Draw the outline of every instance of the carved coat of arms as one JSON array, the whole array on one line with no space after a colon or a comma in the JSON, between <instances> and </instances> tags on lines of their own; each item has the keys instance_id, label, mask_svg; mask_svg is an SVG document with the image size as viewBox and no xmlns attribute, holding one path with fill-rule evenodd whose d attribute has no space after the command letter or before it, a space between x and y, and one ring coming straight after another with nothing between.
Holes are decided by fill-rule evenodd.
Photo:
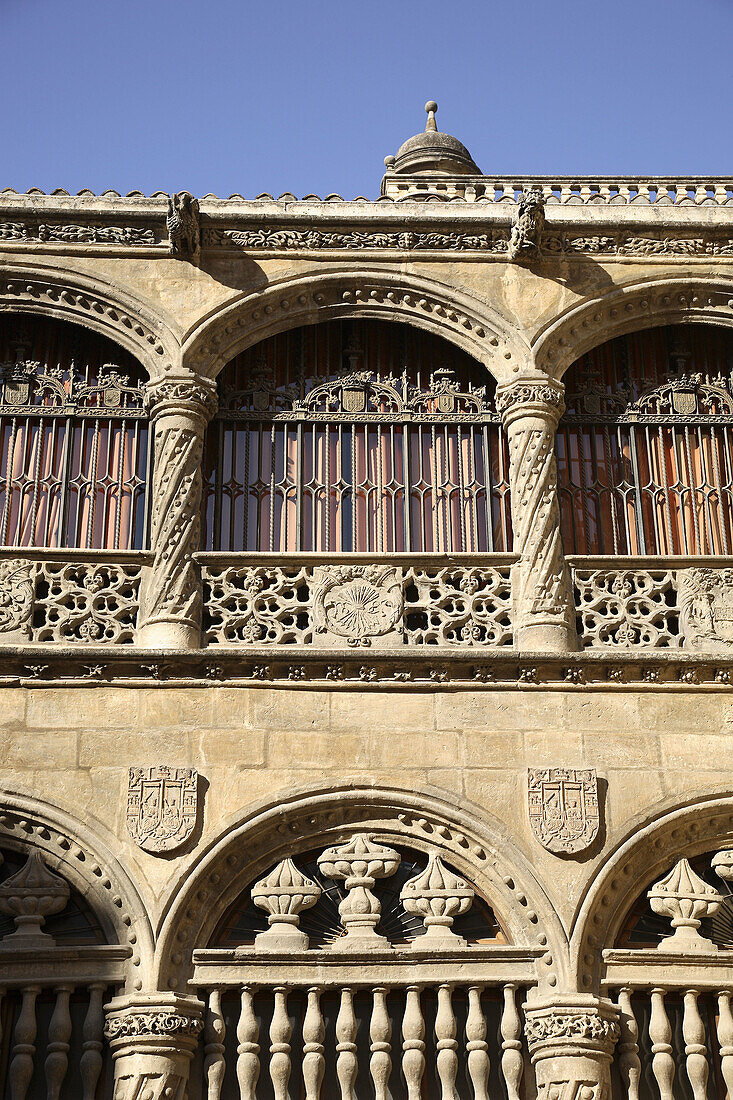
<instances>
[{"instance_id":1,"label":"carved coat of arms","mask_svg":"<svg viewBox=\"0 0 733 1100\"><path fill-rule=\"evenodd\" d=\"M573 854L584 850L593 842L599 830L599 813L596 771L592 769L547 768L528 770L529 817L532 830L539 841L547 850L557 854Z\"/></svg>"},{"instance_id":2,"label":"carved coat of arms","mask_svg":"<svg viewBox=\"0 0 733 1100\"><path fill-rule=\"evenodd\" d=\"M153 853L170 852L180 846L191 834L196 823L198 808L198 775L196 769L162 766L130 767L129 776L127 812L127 824L131 837L143 850Z\"/></svg>"},{"instance_id":3,"label":"carved coat of arms","mask_svg":"<svg viewBox=\"0 0 733 1100\"><path fill-rule=\"evenodd\" d=\"M728 651L733 643L733 569L718 570L701 568L678 571L678 596L680 611L680 630L685 648L695 650Z\"/></svg>"}]
</instances>

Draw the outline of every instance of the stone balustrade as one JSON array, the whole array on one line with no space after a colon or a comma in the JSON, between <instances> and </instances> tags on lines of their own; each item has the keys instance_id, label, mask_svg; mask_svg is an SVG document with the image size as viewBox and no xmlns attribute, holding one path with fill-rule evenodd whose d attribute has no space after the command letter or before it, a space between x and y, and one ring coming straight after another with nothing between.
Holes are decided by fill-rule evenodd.
<instances>
[{"instance_id":1,"label":"stone balustrade","mask_svg":"<svg viewBox=\"0 0 733 1100\"><path fill-rule=\"evenodd\" d=\"M438 182L420 177L391 175L388 170L383 188L386 196L398 200L413 199L425 193L442 195L446 200L459 199L469 202L517 203L524 190L535 189L541 191L547 205L599 205L720 206L733 206L733 180L729 177L712 178L702 177L654 177L632 176L628 177L490 176L462 177Z\"/></svg>"}]
</instances>

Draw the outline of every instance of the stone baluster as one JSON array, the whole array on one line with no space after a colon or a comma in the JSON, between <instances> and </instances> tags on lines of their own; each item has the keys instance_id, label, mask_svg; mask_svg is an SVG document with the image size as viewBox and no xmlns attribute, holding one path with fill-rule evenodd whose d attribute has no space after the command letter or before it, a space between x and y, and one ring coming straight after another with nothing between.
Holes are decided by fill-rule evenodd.
<instances>
[{"instance_id":1,"label":"stone baluster","mask_svg":"<svg viewBox=\"0 0 733 1100\"><path fill-rule=\"evenodd\" d=\"M565 994L555 998L541 999L525 1006L525 1030L536 1077L538 1095L548 1095L554 1087L558 1095L588 1095L597 1100L609 1100L611 1087L610 1069L614 1048L619 1036L618 1008L608 1000L581 994Z\"/></svg>"},{"instance_id":2,"label":"stone baluster","mask_svg":"<svg viewBox=\"0 0 733 1100\"><path fill-rule=\"evenodd\" d=\"M370 1024L370 1072L374 1086L375 1100L387 1100L387 1091L391 1068L391 1023L387 1009L387 988L377 986L373 991L373 1003Z\"/></svg>"},{"instance_id":3,"label":"stone baluster","mask_svg":"<svg viewBox=\"0 0 733 1100\"><path fill-rule=\"evenodd\" d=\"M444 984L438 988L438 1002L435 1023L435 1034L437 1046L436 1067L441 1086L441 1100L457 1100L455 1088L458 1070L457 1042L456 1037L457 1028L455 1015L452 1003L452 989L450 985Z\"/></svg>"},{"instance_id":4,"label":"stone baluster","mask_svg":"<svg viewBox=\"0 0 733 1100\"><path fill-rule=\"evenodd\" d=\"M287 991L285 987L275 987L274 992L274 1004L269 1033L270 1041L270 1074L275 1100L287 1100L289 1079L291 1072L291 1052L290 1041L292 1030L287 1011Z\"/></svg>"},{"instance_id":5,"label":"stone baluster","mask_svg":"<svg viewBox=\"0 0 733 1100\"><path fill-rule=\"evenodd\" d=\"M68 1068L68 1057L72 1027L69 1003L73 987L64 985L56 987L56 999L53 1013L49 1023L47 1053L44 1067L47 1089L47 1100L58 1100Z\"/></svg>"},{"instance_id":6,"label":"stone baluster","mask_svg":"<svg viewBox=\"0 0 733 1100\"><path fill-rule=\"evenodd\" d=\"M358 1068L356 1039L357 1027L353 1004L353 992L349 987L341 990L340 1005L335 1028L337 1044L336 1048L338 1056L336 1069L341 1091L342 1100L355 1100L354 1087Z\"/></svg>"},{"instance_id":7,"label":"stone baluster","mask_svg":"<svg viewBox=\"0 0 733 1100\"><path fill-rule=\"evenodd\" d=\"M306 1100L319 1100L325 1069L325 1049L324 1045L325 1027L320 1002L321 990L317 987L311 987L308 991L307 1007L304 1019L302 1032L304 1047L302 1070L306 1093Z\"/></svg>"},{"instance_id":8,"label":"stone baluster","mask_svg":"<svg viewBox=\"0 0 733 1100\"><path fill-rule=\"evenodd\" d=\"M162 379L148 384L146 398L152 422L154 443L151 526L152 565L144 579L141 594L140 622L136 639L137 645L158 649L190 649L199 647L201 638L202 593L200 577L193 555L199 549L202 488L202 458L205 427L216 409L216 384L209 379L183 376Z\"/></svg>"},{"instance_id":9,"label":"stone baluster","mask_svg":"<svg viewBox=\"0 0 733 1100\"><path fill-rule=\"evenodd\" d=\"M13 1045L8 1076L11 1100L25 1100L33 1074L34 1067L35 1043L37 1030L36 1015L36 999L41 989L32 985L22 989L21 1009L16 1021L13 1037Z\"/></svg>"},{"instance_id":10,"label":"stone baluster","mask_svg":"<svg viewBox=\"0 0 733 1100\"><path fill-rule=\"evenodd\" d=\"M502 1041L502 1051L501 1066L509 1100L519 1100L519 1089L523 1073L522 1036L521 1023L516 1003L516 985L506 984L503 991L503 1008L500 1026Z\"/></svg>"},{"instance_id":11,"label":"stone baluster","mask_svg":"<svg viewBox=\"0 0 733 1100\"><path fill-rule=\"evenodd\" d=\"M255 936L255 949L259 951L280 951L307 950L310 938L298 928L300 912L315 905L322 893L321 888L312 880L300 872L291 859L286 858L252 888L251 894L254 904L268 912L268 930Z\"/></svg>"},{"instance_id":12,"label":"stone baluster","mask_svg":"<svg viewBox=\"0 0 733 1100\"><path fill-rule=\"evenodd\" d=\"M671 1043L672 1033L664 1002L665 991L659 987L651 990L651 1011L648 1030L652 1054L652 1071L660 1093L660 1100L672 1100L672 1090L675 1073L675 1065Z\"/></svg>"},{"instance_id":13,"label":"stone baluster","mask_svg":"<svg viewBox=\"0 0 733 1100\"><path fill-rule=\"evenodd\" d=\"M82 1082L82 1100L94 1100L103 1065L103 1043L104 1021L103 1003L106 986L101 983L94 983L89 990L90 998L82 1029L82 1052L80 1062L80 1071Z\"/></svg>"},{"instance_id":14,"label":"stone baluster","mask_svg":"<svg viewBox=\"0 0 733 1100\"><path fill-rule=\"evenodd\" d=\"M329 878L344 880L348 893L339 905L339 913L347 934L334 943L334 950L378 950L389 949L389 944L385 937L377 934L375 929L380 919L381 907L379 900L372 891L376 880L393 875L399 867L400 857L396 851L377 842L371 834L356 834L346 843L328 849L319 856L318 863L321 872Z\"/></svg>"},{"instance_id":15,"label":"stone baluster","mask_svg":"<svg viewBox=\"0 0 733 1100\"><path fill-rule=\"evenodd\" d=\"M465 1029L468 1073L473 1090L474 1100L488 1100L488 1085L490 1069L490 1061L488 1053L488 1044L486 1040L487 1026L481 1004L481 987L473 986L468 989L468 1012Z\"/></svg>"},{"instance_id":16,"label":"stone baluster","mask_svg":"<svg viewBox=\"0 0 733 1100\"><path fill-rule=\"evenodd\" d=\"M105 1031L112 1053L115 1075L115 1097L142 1097L147 1095L173 1100L184 1100L190 1067L203 1024L202 1015L204 1006L197 998L173 993L156 993L114 998L106 1007L107 1017Z\"/></svg>"},{"instance_id":17,"label":"stone baluster","mask_svg":"<svg viewBox=\"0 0 733 1100\"><path fill-rule=\"evenodd\" d=\"M207 1087L207 1100L219 1100L223 1084L226 1065L224 1056L226 1027L221 1006L221 990L213 989L210 993L205 1019L204 1040L204 1074Z\"/></svg>"},{"instance_id":18,"label":"stone baluster","mask_svg":"<svg viewBox=\"0 0 733 1100\"><path fill-rule=\"evenodd\" d=\"M255 1100L255 1094L260 1072L260 1063L259 1058L260 1048L258 1043L259 1026L254 1012L252 988L246 986L242 988L240 1014L237 1029L237 1076L241 1100Z\"/></svg>"},{"instance_id":19,"label":"stone baluster","mask_svg":"<svg viewBox=\"0 0 733 1100\"><path fill-rule=\"evenodd\" d=\"M687 1076L693 1091L694 1100L705 1100L707 1091L708 1069L706 1039L705 1029L698 1006L698 990L687 990L684 994L683 1007L683 1034L685 1049Z\"/></svg>"},{"instance_id":20,"label":"stone baluster","mask_svg":"<svg viewBox=\"0 0 733 1100\"><path fill-rule=\"evenodd\" d=\"M425 1068L425 1026L420 1001L420 992L418 986L407 987L405 1009L402 1025L403 1052L402 1069L408 1092L408 1100L420 1100L421 1083Z\"/></svg>"},{"instance_id":21,"label":"stone baluster","mask_svg":"<svg viewBox=\"0 0 733 1100\"><path fill-rule=\"evenodd\" d=\"M520 558L514 570L513 589L515 616L515 642L519 648L565 652L577 648L572 588L562 549L557 484L557 466L555 452L555 432L564 408L562 385L543 376L515 380L498 388L496 401L508 438L510 457L510 482L514 549Z\"/></svg>"},{"instance_id":22,"label":"stone baluster","mask_svg":"<svg viewBox=\"0 0 733 1100\"><path fill-rule=\"evenodd\" d=\"M733 1014L731 1010L731 991L722 991L718 997L718 1013L717 1034L720 1050L721 1070L729 1097L733 1097Z\"/></svg>"},{"instance_id":23,"label":"stone baluster","mask_svg":"<svg viewBox=\"0 0 733 1100\"><path fill-rule=\"evenodd\" d=\"M620 1035L618 1047L619 1067L624 1085L626 1097L630 1100L639 1100L639 1084L641 1073L641 1063L639 1058L638 1035L638 1027L631 1003L631 990L627 987L620 989L619 998L620 1017L619 1015Z\"/></svg>"}]
</instances>

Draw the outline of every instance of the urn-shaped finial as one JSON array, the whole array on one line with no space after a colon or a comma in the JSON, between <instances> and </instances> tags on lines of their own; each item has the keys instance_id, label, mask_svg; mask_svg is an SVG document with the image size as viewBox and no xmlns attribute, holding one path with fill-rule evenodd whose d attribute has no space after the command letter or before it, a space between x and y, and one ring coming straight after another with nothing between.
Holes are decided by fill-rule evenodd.
<instances>
[{"instance_id":1,"label":"urn-shaped finial","mask_svg":"<svg viewBox=\"0 0 733 1100\"><path fill-rule=\"evenodd\" d=\"M15 917L15 931L4 938L5 942L36 941L46 944L54 940L41 927L47 917L61 912L69 901L70 891L68 883L57 875L53 874L43 861L39 853L34 851L30 853L24 866L18 871L0 884L0 912Z\"/></svg>"},{"instance_id":2,"label":"urn-shaped finial","mask_svg":"<svg viewBox=\"0 0 733 1100\"><path fill-rule=\"evenodd\" d=\"M348 893L339 906L339 913L346 932L345 936L334 944L334 949L381 949L389 946L388 941L374 931L380 919L381 907L379 899L371 892L376 880L393 875L399 867L400 861L399 853L375 840L372 834L355 834L347 843L324 850L318 860L319 868L325 876L335 879L343 879Z\"/></svg>"},{"instance_id":3,"label":"urn-shaped finial","mask_svg":"<svg viewBox=\"0 0 733 1100\"><path fill-rule=\"evenodd\" d=\"M252 888L251 894L254 904L268 912L268 930L255 937L255 949L260 950L276 951L283 950L307 950L309 943L308 935L299 929L300 913L316 904L322 892L319 886L299 870L290 858L286 858Z\"/></svg>"},{"instance_id":4,"label":"urn-shaped finial","mask_svg":"<svg viewBox=\"0 0 733 1100\"><path fill-rule=\"evenodd\" d=\"M654 913L670 918L674 934L660 941L658 948L664 951L695 953L704 952L709 953L717 951L716 945L710 940L700 935L698 930L702 919L714 915L719 909L723 899L715 889L694 872L687 859L679 860L672 870L649 890L647 895Z\"/></svg>"},{"instance_id":5,"label":"urn-shaped finial","mask_svg":"<svg viewBox=\"0 0 733 1100\"><path fill-rule=\"evenodd\" d=\"M711 866L713 870L719 877L725 881L733 881L733 849L726 849L715 854L711 862Z\"/></svg>"},{"instance_id":6,"label":"urn-shaped finial","mask_svg":"<svg viewBox=\"0 0 733 1100\"><path fill-rule=\"evenodd\" d=\"M429 858L426 868L403 885L400 898L406 911L423 919L426 933L412 941L412 948L420 950L439 950L466 946L466 941L452 930L454 918L468 912L473 902L474 890L466 881L444 865L439 855L432 853Z\"/></svg>"}]
</instances>

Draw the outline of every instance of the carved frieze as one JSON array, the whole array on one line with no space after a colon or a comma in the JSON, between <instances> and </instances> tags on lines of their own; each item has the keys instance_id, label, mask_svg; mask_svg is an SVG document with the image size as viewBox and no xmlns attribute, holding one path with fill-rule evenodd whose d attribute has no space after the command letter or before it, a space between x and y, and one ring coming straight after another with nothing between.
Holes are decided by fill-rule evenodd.
<instances>
[{"instance_id":1,"label":"carved frieze","mask_svg":"<svg viewBox=\"0 0 733 1100\"><path fill-rule=\"evenodd\" d=\"M323 644L331 644L334 638L345 639L350 647L370 646L377 637L382 644L401 644L402 638L396 627L402 615L403 601L401 571L394 567L369 564L348 566L324 566L315 568L313 581L315 637Z\"/></svg>"},{"instance_id":2,"label":"carved frieze","mask_svg":"<svg viewBox=\"0 0 733 1100\"><path fill-rule=\"evenodd\" d=\"M163 766L131 767L129 773L127 811L127 823L129 832L135 842L144 850L154 854L175 851L187 840L196 825L198 813L198 775L195 769Z\"/></svg>"},{"instance_id":3,"label":"carved frieze","mask_svg":"<svg viewBox=\"0 0 733 1100\"><path fill-rule=\"evenodd\" d=\"M530 824L535 836L547 850L559 855L570 855L583 851L590 846L598 832L600 822L596 773L594 769L549 768L537 769L529 768L528 773L528 795Z\"/></svg>"},{"instance_id":4,"label":"carved frieze","mask_svg":"<svg viewBox=\"0 0 733 1100\"><path fill-rule=\"evenodd\" d=\"M110 1040L142 1036L175 1036L196 1038L203 1027L203 1021L193 1016L167 1011L129 1012L112 1016L107 1019L105 1027L105 1036Z\"/></svg>"},{"instance_id":5,"label":"carved frieze","mask_svg":"<svg viewBox=\"0 0 733 1100\"><path fill-rule=\"evenodd\" d=\"M618 1021L592 1012L562 1012L528 1017L525 1024L525 1032L530 1048L551 1039L572 1039L577 1038L593 1040L603 1043L614 1044L619 1037L620 1029Z\"/></svg>"},{"instance_id":6,"label":"carved frieze","mask_svg":"<svg viewBox=\"0 0 733 1100\"><path fill-rule=\"evenodd\" d=\"M41 243L109 244L132 246L149 246L158 243L153 229L144 227L66 224L40 224L25 222L0 222L0 242Z\"/></svg>"}]
</instances>

